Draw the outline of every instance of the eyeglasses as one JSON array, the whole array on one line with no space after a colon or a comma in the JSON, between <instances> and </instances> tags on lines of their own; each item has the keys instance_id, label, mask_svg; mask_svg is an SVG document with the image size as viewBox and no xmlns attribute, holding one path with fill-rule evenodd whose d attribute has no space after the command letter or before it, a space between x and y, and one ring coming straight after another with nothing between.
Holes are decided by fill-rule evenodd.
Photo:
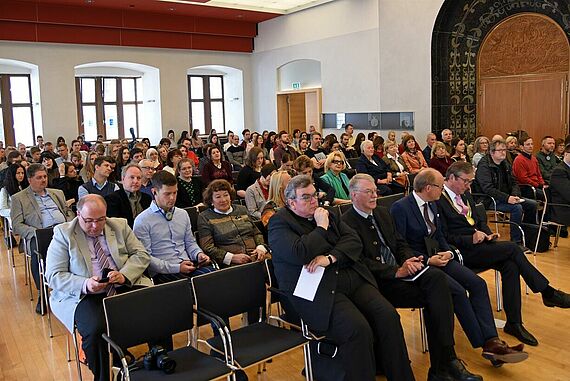
<instances>
[{"instance_id":1,"label":"eyeglasses","mask_svg":"<svg viewBox=\"0 0 570 381\"><path fill-rule=\"evenodd\" d=\"M468 179L458 176L456 177L460 179L467 185L468 183L469 185L473 183L475 179Z\"/></svg>"},{"instance_id":2,"label":"eyeglasses","mask_svg":"<svg viewBox=\"0 0 570 381\"><path fill-rule=\"evenodd\" d=\"M141 168L141 169L145 169L150 171L150 170L154 171L158 170L154 167L144 166L142 167Z\"/></svg>"},{"instance_id":3,"label":"eyeglasses","mask_svg":"<svg viewBox=\"0 0 570 381\"><path fill-rule=\"evenodd\" d=\"M342 165L344 162L341 160L332 160L331 163L333 164Z\"/></svg>"},{"instance_id":4,"label":"eyeglasses","mask_svg":"<svg viewBox=\"0 0 570 381\"><path fill-rule=\"evenodd\" d=\"M443 185L433 184L427 184L433 186L442 190L443 190Z\"/></svg>"},{"instance_id":5,"label":"eyeglasses","mask_svg":"<svg viewBox=\"0 0 570 381\"><path fill-rule=\"evenodd\" d=\"M364 193L368 196L373 196L378 197L379 195L379 193L377 189L376 190L368 189L356 189L356 191Z\"/></svg>"},{"instance_id":6,"label":"eyeglasses","mask_svg":"<svg viewBox=\"0 0 570 381\"><path fill-rule=\"evenodd\" d=\"M303 201L305 202L309 202L313 200L311 199L318 199L318 192L314 192L313 194L304 194L298 197L299 198Z\"/></svg>"},{"instance_id":7,"label":"eyeglasses","mask_svg":"<svg viewBox=\"0 0 570 381\"><path fill-rule=\"evenodd\" d=\"M101 217L96 219L86 219L82 217L84 216L79 215L82 220L87 224L98 224L102 222L106 221L106 216Z\"/></svg>"}]
</instances>

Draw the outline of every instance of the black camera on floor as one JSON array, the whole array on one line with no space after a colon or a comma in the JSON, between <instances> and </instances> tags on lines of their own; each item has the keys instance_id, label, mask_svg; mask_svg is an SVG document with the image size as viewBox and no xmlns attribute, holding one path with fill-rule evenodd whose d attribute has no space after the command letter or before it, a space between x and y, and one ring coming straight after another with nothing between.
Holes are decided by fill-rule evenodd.
<instances>
[{"instance_id":1,"label":"black camera on floor","mask_svg":"<svg viewBox=\"0 0 570 381\"><path fill-rule=\"evenodd\" d=\"M169 374L173 373L176 367L176 363L174 359L169 358L166 351L163 347L159 346L153 346L145 355L143 361L144 368L148 370L162 370L165 374Z\"/></svg>"}]
</instances>

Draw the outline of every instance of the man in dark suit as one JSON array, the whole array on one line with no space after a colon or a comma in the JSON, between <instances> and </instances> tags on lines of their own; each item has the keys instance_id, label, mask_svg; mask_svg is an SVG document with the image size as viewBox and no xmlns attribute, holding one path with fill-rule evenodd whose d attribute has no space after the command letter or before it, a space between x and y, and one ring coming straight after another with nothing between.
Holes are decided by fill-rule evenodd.
<instances>
[{"instance_id":1,"label":"man in dark suit","mask_svg":"<svg viewBox=\"0 0 570 381\"><path fill-rule=\"evenodd\" d=\"M420 172L414 179L414 192L398 201L391 207L391 213L396 224L396 228L413 250L427 258L427 264L438 267L447 274L454 305L454 311L473 348L484 347L487 340L498 337L495 325L487 287L485 281L468 268L463 266L457 261L443 234L440 220L434 203L441 195L444 179L441 173L431 168L427 168ZM520 351L523 346L511 348ZM501 365L496 360L493 365Z\"/></svg>"},{"instance_id":2,"label":"man in dark suit","mask_svg":"<svg viewBox=\"0 0 570 381\"><path fill-rule=\"evenodd\" d=\"M552 172L550 180L550 184L551 202L568 205L570 206L570 143L565 146L563 161L556 166ZM570 225L570 207L560 207L551 209L551 220L557 222L567 225ZM567 230L566 232L565 236L568 236Z\"/></svg>"},{"instance_id":3,"label":"man in dark suit","mask_svg":"<svg viewBox=\"0 0 570 381\"><path fill-rule=\"evenodd\" d=\"M285 191L286 206L271 218L269 225L269 242L272 249L274 269L280 288L290 294L294 291L302 270L313 273L324 266L324 273L313 300L290 295L289 299L296 312L308 325L310 329L324 335L338 346L338 354L332 359L315 358L315 378L325 380L348 380L371 381L375 379L375 365L374 338L388 380L414 380L410 365L399 316L391 304L379 293L375 279L361 259L362 245L356 233L317 204L317 192L310 177L301 175L291 179Z\"/></svg>"},{"instance_id":4,"label":"man in dark suit","mask_svg":"<svg viewBox=\"0 0 570 381\"><path fill-rule=\"evenodd\" d=\"M104 197L107 204L107 217L118 217L127 219L129 227L133 228L134 220L141 212L149 207L152 201L151 196L140 191L142 183L142 172L140 168L137 164L129 164L122 169L121 178L122 176L122 188Z\"/></svg>"},{"instance_id":5,"label":"man in dark suit","mask_svg":"<svg viewBox=\"0 0 570 381\"><path fill-rule=\"evenodd\" d=\"M423 266L423 256L414 252L396 230L393 219L385 208L376 206L377 195L374 191L374 181L368 174L357 174L351 180L349 188L353 207L342 216L343 221L356 230L364 244L363 259L378 281L380 292L396 307L414 307L425 306L428 336L432 368L429 373L430 379L434 376L442 377L441 373L449 374L453 377L461 379L461 363L455 359L447 362L443 361L446 348L449 353L453 353L453 310L450 292L445 274L434 267L430 267L413 282L402 281L402 279L416 274ZM522 361L529 356L518 348L512 349L499 339L495 330L491 330L489 336L478 338L477 346L483 346L483 356L496 363Z\"/></svg>"},{"instance_id":6,"label":"man in dark suit","mask_svg":"<svg viewBox=\"0 0 570 381\"><path fill-rule=\"evenodd\" d=\"M443 233L447 242L456 246L461 252L465 266L474 269L488 269L492 268L500 271L503 285L502 289L507 320L504 331L516 337L521 341L530 345L538 345L537 340L522 325L520 275L532 291L541 293L545 306L570 308L570 296L549 286L549 282L528 260L519 246L511 241L497 241L498 233L493 234L482 217L478 215L474 200L469 191L475 176L471 163L457 162L448 167L442 196L437 202Z\"/></svg>"}]
</instances>

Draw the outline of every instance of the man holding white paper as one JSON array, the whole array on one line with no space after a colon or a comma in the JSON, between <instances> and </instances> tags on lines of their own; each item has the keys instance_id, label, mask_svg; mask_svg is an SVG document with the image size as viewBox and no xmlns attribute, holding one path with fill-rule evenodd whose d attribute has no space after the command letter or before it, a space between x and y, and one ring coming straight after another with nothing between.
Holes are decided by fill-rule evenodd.
<instances>
[{"instance_id":1,"label":"man holding white paper","mask_svg":"<svg viewBox=\"0 0 570 381\"><path fill-rule=\"evenodd\" d=\"M337 354L331 358L315 355L313 366L316 379L371 381L375 379L375 348L381 353L382 366L388 380L414 380L398 314L392 306L379 292L374 277L361 260L362 244L354 231L323 209L318 207L316 190L310 177L301 175L291 179L285 191L286 206L271 218L269 225L269 242L272 249L274 269L280 289L291 294L289 299L294 309L313 331L324 336L338 348ZM292 295L303 271L314 274L320 268L325 268L321 279L315 279L318 284L313 300L297 290L296 294L302 297Z\"/></svg>"}]
</instances>

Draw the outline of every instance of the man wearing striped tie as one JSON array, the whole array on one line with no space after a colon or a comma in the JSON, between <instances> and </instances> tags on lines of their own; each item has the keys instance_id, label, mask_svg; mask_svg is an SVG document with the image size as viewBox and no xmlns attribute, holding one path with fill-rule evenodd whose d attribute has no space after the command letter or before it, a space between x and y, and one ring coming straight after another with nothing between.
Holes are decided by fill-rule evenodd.
<instances>
[{"instance_id":1,"label":"man wearing striped tie","mask_svg":"<svg viewBox=\"0 0 570 381\"><path fill-rule=\"evenodd\" d=\"M89 368L93 372L95 381L109 381L109 365L107 345L100 336L105 330L105 322L102 302L105 297L139 286L152 286L151 280L142 275L150 263L150 257L145 248L136 237L124 218L106 218L107 206L103 197L95 194L90 194L81 198L77 205L77 218L54 227L54 235L48 250L46 269L46 276L50 286L53 290L50 296L50 305L53 313L71 333L75 324L83 339L82 346L86 355Z\"/></svg>"}]
</instances>

